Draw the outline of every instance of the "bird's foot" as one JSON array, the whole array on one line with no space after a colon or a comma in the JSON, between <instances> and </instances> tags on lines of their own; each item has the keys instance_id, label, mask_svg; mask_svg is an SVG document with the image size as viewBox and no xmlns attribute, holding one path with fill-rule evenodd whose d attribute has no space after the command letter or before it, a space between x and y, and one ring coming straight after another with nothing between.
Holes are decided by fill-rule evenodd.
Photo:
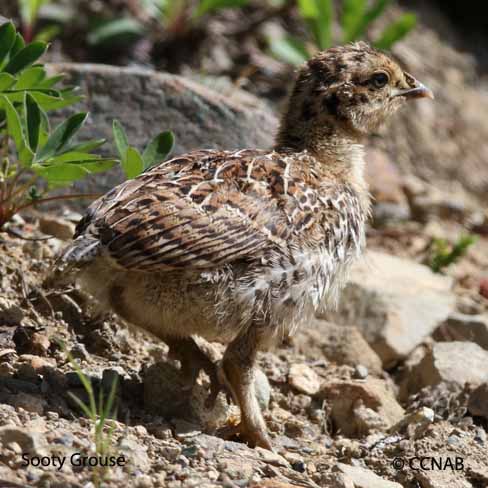
<instances>
[{"instance_id":1,"label":"bird's foot","mask_svg":"<svg viewBox=\"0 0 488 488\"><path fill-rule=\"evenodd\" d=\"M236 440L236 438L244 442L253 448L256 447L260 447L268 450L274 452L270 438L266 431L262 430L249 429L245 422L242 421L237 423L231 424L224 427L219 431L218 435L226 440Z\"/></svg>"},{"instance_id":2,"label":"bird's foot","mask_svg":"<svg viewBox=\"0 0 488 488\"><path fill-rule=\"evenodd\" d=\"M187 339L171 340L167 341L170 347L170 357L179 360L181 364L181 371L184 378L184 382L188 385L185 389L189 390L193 388L202 369L210 379L210 392L208 397L205 402L206 408L211 409L214 407L218 394L222 391L227 392L225 377L222 372L221 362L212 360L205 352L201 350L192 338Z\"/></svg>"}]
</instances>

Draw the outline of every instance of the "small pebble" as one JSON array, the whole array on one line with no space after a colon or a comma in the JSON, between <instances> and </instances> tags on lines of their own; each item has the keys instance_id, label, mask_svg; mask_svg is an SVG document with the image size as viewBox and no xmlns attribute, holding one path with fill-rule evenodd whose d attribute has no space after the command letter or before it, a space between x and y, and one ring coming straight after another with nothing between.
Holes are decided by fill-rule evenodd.
<instances>
[{"instance_id":1,"label":"small pebble","mask_svg":"<svg viewBox=\"0 0 488 488\"><path fill-rule=\"evenodd\" d=\"M306 466L303 460L299 460L301 461L297 461L291 464L292 469L293 469L298 472L301 473L305 472L306 468Z\"/></svg>"},{"instance_id":2,"label":"small pebble","mask_svg":"<svg viewBox=\"0 0 488 488\"><path fill-rule=\"evenodd\" d=\"M361 364L359 364L355 366L354 377L358 379L365 379L368 377L369 373L368 368L365 366Z\"/></svg>"},{"instance_id":3,"label":"small pebble","mask_svg":"<svg viewBox=\"0 0 488 488\"><path fill-rule=\"evenodd\" d=\"M481 428L477 428L476 431L474 439L477 442L482 445L484 445L487 441L488 436L486 431L483 428L479 427Z\"/></svg>"},{"instance_id":4,"label":"small pebble","mask_svg":"<svg viewBox=\"0 0 488 488\"><path fill-rule=\"evenodd\" d=\"M447 441L449 445L455 445L459 444L460 440L458 436L454 435L452 435L448 437Z\"/></svg>"}]
</instances>

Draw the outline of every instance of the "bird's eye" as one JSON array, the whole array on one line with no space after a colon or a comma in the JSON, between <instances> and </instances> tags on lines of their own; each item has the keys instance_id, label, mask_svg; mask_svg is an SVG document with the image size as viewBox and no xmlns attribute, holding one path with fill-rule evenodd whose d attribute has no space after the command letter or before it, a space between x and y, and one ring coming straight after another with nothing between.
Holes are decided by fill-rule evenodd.
<instances>
[{"instance_id":1,"label":"bird's eye","mask_svg":"<svg viewBox=\"0 0 488 488\"><path fill-rule=\"evenodd\" d=\"M387 73L383 72L378 72L373 75L371 79L372 84L377 88L381 88L385 86L389 81L389 77Z\"/></svg>"}]
</instances>

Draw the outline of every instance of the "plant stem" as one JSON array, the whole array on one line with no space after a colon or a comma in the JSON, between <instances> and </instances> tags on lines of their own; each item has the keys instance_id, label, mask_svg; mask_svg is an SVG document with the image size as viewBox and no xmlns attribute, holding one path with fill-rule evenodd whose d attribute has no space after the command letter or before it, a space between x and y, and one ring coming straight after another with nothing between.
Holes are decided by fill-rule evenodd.
<instances>
[{"instance_id":1,"label":"plant stem","mask_svg":"<svg viewBox=\"0 0 488 488\"><path fill-rule=\"evenodd\" d=\"M62 195L39 199L33 200L25 204L18 207L16 212L19 212L27 208L34 206L38 204L46 203L52 201L63 200L74 199L89 198L93 199L97 198L101 196L101 194L94 194L88 193L86 194Z\"/></svg>"}]
</instances>

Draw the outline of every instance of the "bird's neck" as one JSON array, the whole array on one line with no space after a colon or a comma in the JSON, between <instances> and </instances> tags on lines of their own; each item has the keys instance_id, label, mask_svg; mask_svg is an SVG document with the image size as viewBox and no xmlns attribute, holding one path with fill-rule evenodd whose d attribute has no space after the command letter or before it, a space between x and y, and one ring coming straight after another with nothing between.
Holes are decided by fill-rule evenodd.
<instances>
[{"instance_id":1,"label":"bird's neck","mask_svg":"<svg viewBox=\"0 0 488 488\"><path fill-rule=\"evenodd\" d=\"M306 152L315 158L323 172L327 176L351 185L359 193L367 193L367 186L364 176L364 150L361 138L359 135L348 132L336 124L333 120L326 118L322 120L320 125L300 121L288 115L283 118L276 140L275 150L279 152L288 152L301 153Z\"/></svg>"}]
</instances>

